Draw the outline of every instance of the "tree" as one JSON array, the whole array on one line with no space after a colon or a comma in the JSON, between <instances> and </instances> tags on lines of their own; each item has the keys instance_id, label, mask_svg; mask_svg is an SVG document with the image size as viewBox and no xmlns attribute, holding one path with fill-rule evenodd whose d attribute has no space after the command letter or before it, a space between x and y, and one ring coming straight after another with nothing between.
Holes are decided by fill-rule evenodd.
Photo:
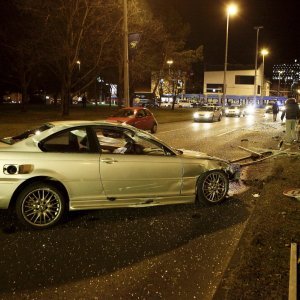
<instances>
[{"instance_id":1,"label":"tree","mask_svg":"<svg viewBox=\"0 0 300 300\"><path fill-rule=\"evenodd\" d=\"M1 41L2 56L5 61L10 62L6 65L7 75L4 79L8 84L16 86L22 94L22 110L25 111L28 100L28 90L34 76L35 71L42 60L42 54L39 50L42 43L40 28L40 19L38 18L34 19L29 12L24 13L18 9L18 2L9 2L11 3L0 1L0 9L2 12L2 24L0 33Z\"/></svg>"},{"instance_id":2,"label":"tree","mask_svg":"<svg viewBox=\"0 0 300 300\"><path fill-rule=\"evenodd\" d=\"M72 95L80 90L84 90L94 81L101 68L105 68L108 63L111 50L109 44L121 21L116 13L118 6L118 1L92 0L58 0L54 1L34 0L25 0L21 4L23 11L29 11L36 16L43 19L43 35L45 38L43 50L47 58L45 62L47 66L57 78L61 85L62 115L68 115L71 101Z\"/></svg>"}]
</instances>

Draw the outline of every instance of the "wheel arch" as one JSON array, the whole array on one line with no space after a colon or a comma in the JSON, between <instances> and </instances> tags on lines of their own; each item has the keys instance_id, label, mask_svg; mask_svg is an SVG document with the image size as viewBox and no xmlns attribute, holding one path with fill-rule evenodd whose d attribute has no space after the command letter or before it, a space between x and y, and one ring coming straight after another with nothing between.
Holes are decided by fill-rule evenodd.
<instances>
[{"instance_id":1,"label":"wheel arch","mask_svg":"<svg viewBox=\"0 0 300 300\"><path fill-rule=\"evenodd\" d=\"M23 189L31 184L41 182L45 182L53 185L61 191L66 201L66 209L68 209L69 199L69 195L65 186L59 181L54 178L46 176L39 176L28 179L20 184L14 192L11 198L11 200L9 206L10 209L14 208L18 196Z\"/></svg>"}]
</instances>

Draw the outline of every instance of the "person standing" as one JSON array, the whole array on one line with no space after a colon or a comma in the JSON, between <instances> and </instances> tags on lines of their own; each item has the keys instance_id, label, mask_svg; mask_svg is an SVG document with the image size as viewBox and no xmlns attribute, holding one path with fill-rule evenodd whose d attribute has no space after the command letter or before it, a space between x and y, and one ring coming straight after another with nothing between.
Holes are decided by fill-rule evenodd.
<instances>
[{"instance_id":1,"label":"person standing","mask_svg":"<svg viewBox=\"0 0 300 300\"><path fill-rule=\"evenodd\" d=\"M279 111L279 107L277 103L278 102L274 102L272 106L273 120L273 122L276 122L277 118L277 115Z\"/></svg>"},{"instance_id":2,"label":"person standing","mask_svg":"<svg viewBox=\"0 0 300 300\"><path fill-rule=\"evenodd\" d=\"M289 98L288 100L287 98L285 105L285 109L282 114L281 117L282 122L285 116L286 118L286 127L285 138L284 140L285 144L289 145L294 141L296 141L297 137L296 132L296 128L298 121L296 120L300 119L300 110L297 102L295 98Z\"/></svg>"},{"instance_id":3,"label":"person standing","mask_svg":"<svg viewBox=\"0 0 300 300\"><path fill-rule=\"evenodd\" d=\"M85 92L82 97L82 104L83 108L86 108L87 98Z\"/></svg>"}]
</instances>

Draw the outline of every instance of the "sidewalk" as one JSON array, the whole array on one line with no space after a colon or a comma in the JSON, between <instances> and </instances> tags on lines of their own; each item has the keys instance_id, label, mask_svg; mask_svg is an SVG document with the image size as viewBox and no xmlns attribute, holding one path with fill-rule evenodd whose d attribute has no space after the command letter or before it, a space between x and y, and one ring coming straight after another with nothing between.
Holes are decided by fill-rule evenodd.
<instances>
[{"instance_id":1,"label":"sidewalk","mask_svg":"<svg viewBox=\"0 0 300 300\"><path fill-rule=\"evenodd\" d=\"M300 246L300 201L283 195L284 191L291 188L300 188L300 157L299 144L297 143L281 149L284 154L250 165L246 167L247 177L245 183L250 188L238 198L254 206L254 209L234 255L215 294L214 299L288 299L290 250L291 243L296 243ZM278 135L272 137L272 141L262 141L261 145L269 143L271 150L278 153L279 149L275 149L283 135L284 126L279 123L267 123L264 125L274 127L274 131L278 130Z\"/></svg>"}]
</instances>

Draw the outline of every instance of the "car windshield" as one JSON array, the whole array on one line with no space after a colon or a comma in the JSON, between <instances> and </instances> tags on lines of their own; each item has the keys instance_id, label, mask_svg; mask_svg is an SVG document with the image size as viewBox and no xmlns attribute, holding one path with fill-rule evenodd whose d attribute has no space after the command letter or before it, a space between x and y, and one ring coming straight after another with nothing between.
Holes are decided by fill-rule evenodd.
<instances>
[{"instance_id":1,"label":"car windshield","mask_svg":"<svg viewBox=\"0 0 300 300\"><path fill-rule=\"evenodd\" d=\"M4 143L12 145L13 144L23 140L26 139L31 136L40 134L42 132L54 126L50 124L45 124L41 126L40 127L28 130L18 135L11 137L9 137L1 138L0 141Z\"/></svg>"},{"instance_id":2,"label":"car windshield","mask_svg":"<svg viewBox=\"0 0 300 300\"><path fill-rule=\"evenodd\" d=\"M199 111L213 111L214 109L214 107L204 106L200 108Z\"/></svg>"},{"instance_id":3,"label":"car windshield","mask_svg":"<svg viewBox=\"0 0 300 300\"><path fill-rule=\"evenodd\" d=\"M115 113L114 116L115 117L133 117L134 115L134 111L130 109L122 109Z\"/></svg>"}]
</instances>

